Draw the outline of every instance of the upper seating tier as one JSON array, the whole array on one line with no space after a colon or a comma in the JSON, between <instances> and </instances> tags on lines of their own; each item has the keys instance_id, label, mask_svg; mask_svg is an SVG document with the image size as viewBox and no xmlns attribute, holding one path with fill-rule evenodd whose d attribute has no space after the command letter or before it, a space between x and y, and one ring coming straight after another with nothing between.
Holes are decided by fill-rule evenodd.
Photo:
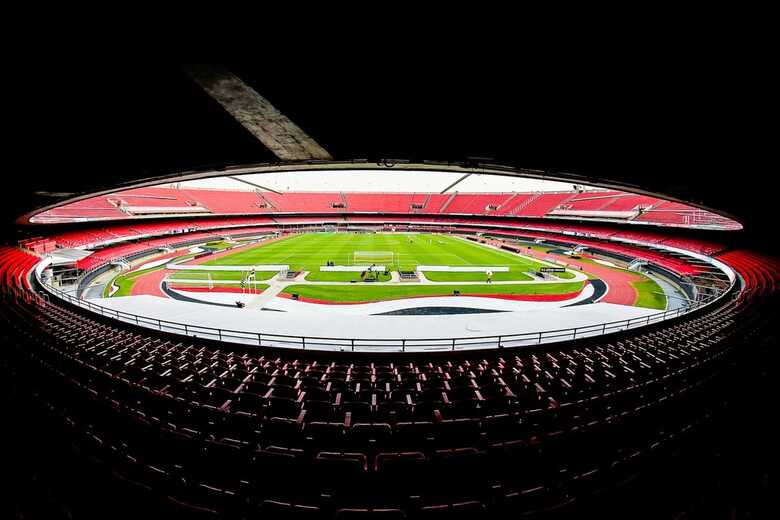
<instances>
[{"instance_id":1,"label":"upper seating tier","mask_svg":"<svg viewBox=\"0 0 780 520\"><path fill-rule=\"evenodd\" d=\"M509 200L514 195L510 193L496 194L472 193L457 193L442 213L453 213L479 215L492 214L496 212L501 205Z\"/></svg>"},{"instance_id":2,"label":"upper seating tier","mask_svg":"<svg viewBox=\"0 0 780 520\"><path fill-rule=\"evenodd\" d=\"M46 211L35 217L41 222L82 219L122 219L137 215L209 213L219 215L238 215L311 213L459 214L481 216L529 217L537 218L548 216L564 217L617 218L672 225L712 225L730 228L737 224L722 217L678 203L664 201L653 197L606 190L559 192L515 193L454 193L294 192L275 192L258 189L252 191L162 187L132 189L82 200Z\"/></svg>"}]
</instances>

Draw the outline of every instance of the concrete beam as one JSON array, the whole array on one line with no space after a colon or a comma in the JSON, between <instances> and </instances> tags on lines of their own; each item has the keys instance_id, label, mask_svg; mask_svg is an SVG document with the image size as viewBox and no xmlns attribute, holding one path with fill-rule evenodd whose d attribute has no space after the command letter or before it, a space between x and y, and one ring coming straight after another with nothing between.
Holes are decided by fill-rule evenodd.
<instances>
[{"instance_id":1,"label":"concrete beam","mask_svg":"<svg viewBox=\"0 0 780 520\"><path fill-rule=\"evenodd\" d=\"M210 66L197 66L188 68L187 72L200 86L243 126L280 159L286 161L294 161L314 159L323 160L332 160L330 154L288 118L280 112L267 100L236 76L228 71Z\"/></svg>"}]
</instances>

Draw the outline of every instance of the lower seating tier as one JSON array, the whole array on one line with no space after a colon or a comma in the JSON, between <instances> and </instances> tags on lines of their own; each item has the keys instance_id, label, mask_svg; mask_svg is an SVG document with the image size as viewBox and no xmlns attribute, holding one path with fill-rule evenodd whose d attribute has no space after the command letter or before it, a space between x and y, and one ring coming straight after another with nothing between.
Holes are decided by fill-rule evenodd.
<instances>
[{"instance_id":1,"label":"lower seating tier","mask_svg":"<svg viewBox=\"0 0 780 520\"><path fill-rule=\"evenodd\" d=\"M776 316L776 292L780 269L777 261L740 250L719 257L736 269L745 283L741 291L717 307L684 319L606 337L530 349L511 349L465 354L420 354L400 356L321 354L235 347L132 328L106 319L85 315L78 309L28 296L27 274L38 258L13 248L1 248L3 339L18 383L84 455L111 469L111 476L164 501L187 517L247 518L257 516L331 518L386 518L497 517L511 513L565 509L590 495L636 474L695 429L724 390L723 379L736 357L753 349Z\"/></svg>"}]
</instances>

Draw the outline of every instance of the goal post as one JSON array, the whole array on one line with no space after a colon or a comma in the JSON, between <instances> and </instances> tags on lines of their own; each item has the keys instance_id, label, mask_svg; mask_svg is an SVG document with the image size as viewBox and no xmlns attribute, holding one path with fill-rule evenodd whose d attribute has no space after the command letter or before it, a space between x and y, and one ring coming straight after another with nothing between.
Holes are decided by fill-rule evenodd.
<instances>
[{"instance_id":1,"label":"goal post","mask_svg":"<svg viewBox=\"0 0 780 520\"><path fill-rule=\"evenodd\" d=\"M253 294L261 292L257 289L258 282L255 269L253 268L249 271L244 271L241 278L240 285L242 293L249 294Z\"/></svg>"},{"instance_id":2,"label":"goal post","mask_svg":"<svg viewBox=\"0 0 780 520\"><path fill-rule=\"evenodd\" d=\"M383 265L389 268L391 267L395 267L397 258L396 252L391 251L354 251L352 258L352 265L370 265L374 264L379 265Z\"/></svg>"},{"instance_id":3,"label":"goal post","mask_svg":"<svg viewBox=\"0 0 780 520\"><path fill-rule=\"evenodd\" d=\"M185 271L180 271L168 279L178 285L194 287L206 287L210 290L212 290L214 285L211 272Z\"/></svg>"}]
</instances>

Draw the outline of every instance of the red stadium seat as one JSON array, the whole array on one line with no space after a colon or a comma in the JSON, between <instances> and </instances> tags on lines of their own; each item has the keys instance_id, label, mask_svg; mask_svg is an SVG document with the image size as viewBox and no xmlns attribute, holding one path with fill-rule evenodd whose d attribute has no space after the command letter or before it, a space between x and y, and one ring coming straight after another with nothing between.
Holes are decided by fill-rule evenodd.
<instances>
[{"instance_id":1,"label":"red stadium seat","mask_svg":"<svg viewBox=\"0 0 780 520\"><path fill-rule=\"evenodd\" d=\"M604 190L528 193L431 193L303 192L276 192L261 190L248 191L193 188L149 187L132 189L79 201L46 211L35 217L43 222L122 219L140 215L156 216L197 214L230 215L247 215L364 214L369 213L431 215L437 214L537 218L550 216L583 218L587 217L625 221L634 219L638 222L677 226L717 227L727 229L738 227L733 221L693 207L648 196ZM90 231L95 235L82 244L102 237L102 231ZM66 235L61 243L73 248Z\"/></svg>"}]
</instances>

